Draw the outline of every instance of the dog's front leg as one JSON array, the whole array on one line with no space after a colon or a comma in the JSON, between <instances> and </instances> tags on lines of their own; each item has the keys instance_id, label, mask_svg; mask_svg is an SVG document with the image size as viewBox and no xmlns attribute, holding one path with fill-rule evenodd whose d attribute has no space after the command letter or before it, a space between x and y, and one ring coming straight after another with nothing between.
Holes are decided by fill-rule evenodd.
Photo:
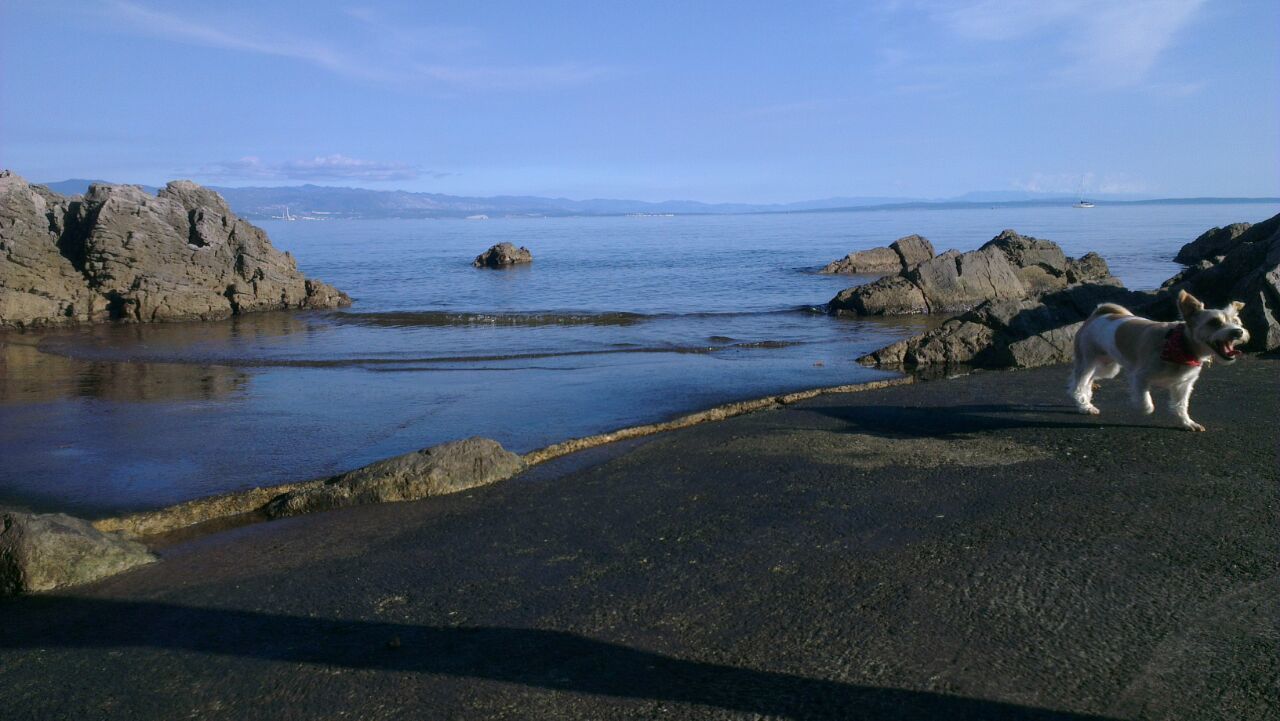
<instances>
[{"instance_id":1,"label":"dog's front leg","mask_svg":"<svg viewBox=\"0 0 1280 721\"><path fill-rule=\"evenodd\" d=\"M1189 415L1189 399L1194 387L1196 378L1191 379L1172 388L1170 398L1170 409L1177 418L1184 429L1195 432L1205 431L1205 427L1192 419Z\"/></svg>"},{"instance_id":2,"label":"dog's front leg","mask_svg":"<svg viewBox=\"0 0 1280 721\"><path fill-rule=\"evenodd\" d=\"M1132 399L1136 407L1146 414L1150 414L1154 412L1154 404L1151 395L1147 375L1144 373L1135 370L1130 376L1130 390Z\"/></svg>"}]
</instances>

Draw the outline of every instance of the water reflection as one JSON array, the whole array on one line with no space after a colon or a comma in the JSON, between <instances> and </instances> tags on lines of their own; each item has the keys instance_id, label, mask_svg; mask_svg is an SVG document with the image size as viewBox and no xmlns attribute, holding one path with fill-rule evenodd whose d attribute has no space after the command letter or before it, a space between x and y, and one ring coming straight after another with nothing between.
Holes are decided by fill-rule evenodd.
<instances>
[{"instance_id":1,"label":"water reflection","mask_svg":"<svg viewBox=\"0 0 1280 721\"><path fill-rule=\"evenodd\" d=\"M38 403L81 398L89 398L122 402L137 402L227 399L247 392L250 373L222 366L131 362L85 361L43 352L25 337L16 342L0 335L0 404Z\"/></svg>"}]
</instances>

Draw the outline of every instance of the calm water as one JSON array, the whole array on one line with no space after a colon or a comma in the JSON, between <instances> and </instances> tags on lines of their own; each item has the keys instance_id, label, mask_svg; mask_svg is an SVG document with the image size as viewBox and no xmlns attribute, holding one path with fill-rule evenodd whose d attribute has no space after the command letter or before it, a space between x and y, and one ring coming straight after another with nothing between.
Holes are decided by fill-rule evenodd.
<instances>
[{"instance_id":1,"label":"calm water","mask_svg":"<svg viewBox=\"0 0 1280 721\"><path fill-rule=\"evenodd\" d=\"M562 439L655 420L726 401L803 388L860 381L891 375L855 365L856 356L921 329L925 319L850 321L807 312L853 282L849 278L816 275L811 270L852 250L881 245L915 231L939 248L973 249L1005 228L1057 241L1071 256L1097 250L1130 288L1153 288L1178 269L1169 260L1181 245L1215 224L1265 219L1278 209L1261 204L969 210L922 210L756 216L659 217L263 223L278 247L294 252L303 270L347 290L358 302L346 312L262 314L225 322L111 327L0 336L0 500L94 515L162 505L212 493L325 475L443 441L481 433L520 453ZM468 261L491 244L504 241L529 246L537 258L532 267L502 271L474 270Z\"/></svg>"}]
</instances>

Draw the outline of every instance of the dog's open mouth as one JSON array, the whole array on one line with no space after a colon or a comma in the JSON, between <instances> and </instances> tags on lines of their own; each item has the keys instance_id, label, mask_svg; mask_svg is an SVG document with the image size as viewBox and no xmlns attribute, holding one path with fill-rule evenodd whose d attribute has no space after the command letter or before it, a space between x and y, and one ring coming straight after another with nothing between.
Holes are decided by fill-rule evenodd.
<instances>
[{"instance_id":1,"label":"dog's open mouth","mask_svg":"<svg viewBox=\"0 0 1280 721\"><path fill-rule=\"evenodd\" d=\"M1238 356L1242 355L1242 351L1235 348L1235 341L1231 340L1223 340L1212 344L1215 350L1219 356L1228 361L1233 360Z\"/></svg>"}]
</instances>

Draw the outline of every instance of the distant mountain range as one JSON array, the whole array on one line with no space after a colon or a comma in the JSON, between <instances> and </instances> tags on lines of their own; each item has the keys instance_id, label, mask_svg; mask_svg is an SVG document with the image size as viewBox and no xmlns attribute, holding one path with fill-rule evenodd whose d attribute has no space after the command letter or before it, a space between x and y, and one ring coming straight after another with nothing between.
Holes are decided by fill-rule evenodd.
<instances>
[{"instance_id":1,"label":"distant mountain range","mask_svg":"<svg viewBox=\"0 0 1280 721\"><path fill-rule=\"evenodd\" d=\"M1074 195L1007 191L972 192L958 197L939 199L872 196L836 197L782 204L712 203L678 200L655 202L612 199L577 200L531 196L474 197L393 190L389 191L310 185L279 187L214 187L238 214L249 219L267 219L286 215L306 219L525 217L648 214L742 214L922 208L967 208L974 207L1055 205L1078 200ZM1096 203L1280 203L1280 198L1195 198L1161 199L1130 195L1100 194L1089 197ZM83 194L92 183L105 181L72 179L44 184L63 195ZM140 186L154 194L156 187Z\"/></svg>"}]
</instances>

